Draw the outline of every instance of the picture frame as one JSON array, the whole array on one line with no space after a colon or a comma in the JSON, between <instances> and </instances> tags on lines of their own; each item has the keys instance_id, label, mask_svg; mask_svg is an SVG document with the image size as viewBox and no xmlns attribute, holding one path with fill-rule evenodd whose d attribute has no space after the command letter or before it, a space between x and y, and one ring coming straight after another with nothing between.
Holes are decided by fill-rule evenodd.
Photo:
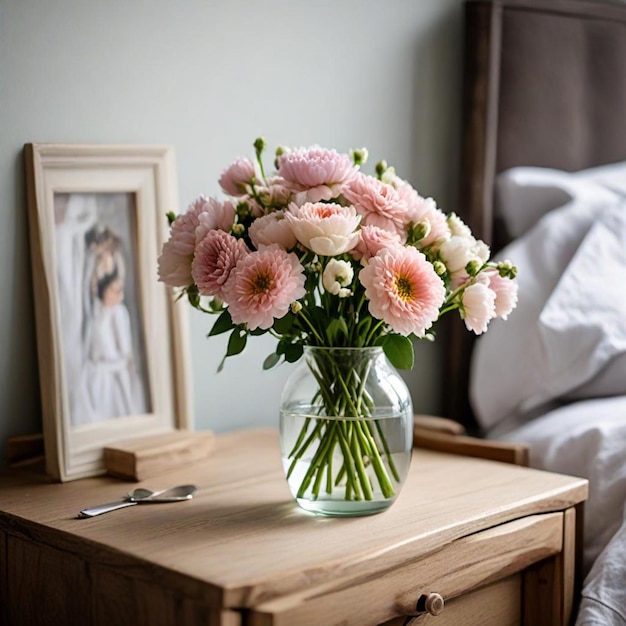
<instances>
[{"instance_id":1,"label":"picture frame","mask_svg":"<svg viewBox=\"0 0 626 626\"><path fill-rule=\"evenodd\" d=\"M166 214L178 205L173 147L158 145L86 145L30 143L24 146L25 166L46 470L54 480L66 481L105 473L104 448L118 441L182 430L191 430L187 317L181 307L175 306L173 293L157 279L157 258L169 231Z\"/></svg>"}]
</instances>

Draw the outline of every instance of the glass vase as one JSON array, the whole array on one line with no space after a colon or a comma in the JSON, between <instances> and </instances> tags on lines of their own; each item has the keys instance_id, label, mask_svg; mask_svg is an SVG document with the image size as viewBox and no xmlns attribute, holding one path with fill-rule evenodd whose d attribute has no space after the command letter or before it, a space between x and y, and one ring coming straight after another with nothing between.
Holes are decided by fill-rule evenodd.
<instances>
[{"instance_id":1,"label":"glass vase","mask_svg":"<svg viewBox=\"0 0 626 626\"><path fill-rule=\"evenodd\" d=\"M406 384L379 347L363 348L328 348L306 347L304 357L285 383L281 401L280 436L283 465L291 492L301 508L320 515L347 516L367 515L385 511L395 500L407 475L412 453L413 413L411 398Z\"/></svg>"}]
</instances>

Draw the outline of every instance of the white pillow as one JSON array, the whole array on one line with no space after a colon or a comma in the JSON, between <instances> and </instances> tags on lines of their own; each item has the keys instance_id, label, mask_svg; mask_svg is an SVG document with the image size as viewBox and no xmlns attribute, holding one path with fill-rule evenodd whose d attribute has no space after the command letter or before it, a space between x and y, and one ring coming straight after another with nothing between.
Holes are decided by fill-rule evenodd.
<instances>
[{"instance_id":1,"label":"white pillow","mask_svg":"<svg viewBox=\"0 0 626 626\"><path fill-rule=\"evenodd\" d=\"M574 199L583 202L611 201L618 195L626 195L626 161L571 173L547 168L529 167L515 167L499 174L496 179L494 189L494 204L496 214L503 218L510 236L515 239L527 232L542 216Z\"/></svg>"},{"instance_id":2,"label":"white pillow","mask_svg":"<svg viewBox=\"0 0 626 626\"><path fill-rule=\"evenodd\" d=\"M610 202L603 194L597 198L576 199L544 216L535 227L504 250L499 256L513 261L518 267L519 299L517 308L506 321L494 320L488 332L477 341L471 363L470 396L477 419L487 431L499 425L498 433L530 419L562 400L577 397L594 397L626 393L626 203L612 196Z\"/></svg>"},{"instance_id":3,"label":"white pillow","mask_svg":"<svg viewBox=\"0 0 626 626\"><path fill-rule=\"evenodd\" d=\"M590 482L589 497L585 510L584 573L588 572L595 559L606 546L622 523L622 512L626 499L626 460L624 453L626 442L626 396L577 402L557 409L499 438L525 444L529 447L530 465L540 469L587 478ZM621 557L624 573L626 569L622 552Z\"/></svg>"}]
</instances>

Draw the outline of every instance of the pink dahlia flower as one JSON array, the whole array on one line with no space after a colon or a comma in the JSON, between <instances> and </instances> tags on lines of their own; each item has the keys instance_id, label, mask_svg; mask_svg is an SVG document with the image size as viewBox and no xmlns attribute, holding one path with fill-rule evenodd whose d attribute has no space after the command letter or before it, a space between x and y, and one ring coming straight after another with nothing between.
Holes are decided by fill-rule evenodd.
<instances>
[{"instance_id":1,"label":"pink dahlia flower","mask_svg":"<svg viewBox=\"0 0 626 626\"><path fill-rule=\"evenodd\" d=\"M344 207L338 204L330 203L306 203L300 207L292 204L289 211L285 215L298 241L307 248L322 256L335 256L352 250L357 244L359 240L359 234L355 231L359 225L360 219L354 207Z\"/></svg>"},{"instance_id":2,"label":"pink dahlia flower","mask_svg":"<svg viewBox=\"0 0 626 626\"><path fill-rule=\"evenodd\" d=\"M278 159L278 174L284 181L285 186L295 193L300 193L299 202L318 202L322 200L329 200L339 195L347 184L358 171L347 154L341 154L333 149L328 149L317 146L307 148L299 148L281 155Z\"/></svg>"},{"instance_id":3,"label":"pink dahlia flower","mask_svg":"<svg viewBox=\"0 0 626 626\"><path fill-rule=\"evenodd\" d=\"M480 281L466 288L463 293L462 302L461 315L468 330L473 331L477 336L486 332L490 320L495 317L495 305L496 293Z\"/></svg>"},{"instance_id":4,"label":"pink dahlia flower","mask_svg":"<svg viewBox=\"0 0 626 626\"><path fill-rule=\"evenodd\" d=\"M443 282L435 272L423 253L412 247L398 246L390 249L384 249L376 256L371 258L368 265L361 270L359 278L366 290L366 296L369 300L369 310L373 316L384 321L396 332L406 336L412 333L421 338L438 318L440 308L445 300L446 292Z\"/></svg>"},{"instance_id":5,"label":"pink dahlia flower","mask_svg":"<svg viewBox=\"0 0 626 626\"><path fill-rule=\"evenodd\" d=\"M193 202L189 206L186 212L179 215L174 221L170 230L170 237L163 247L158 260L158 275L160 281L172 287L187 287L192 283L191 266L195 249L196 239L195 231L199 224L199 216L204 212L209 201L205 196L201 195Z\"/></svg>"},{"instance_id":6,"label":"pink dahlia flower","mask_svg":"<svg viewBox=\"0 0 626 626\"><path fill-rule=\"evenodd\" d=\"M394 231L390 231L371 225L367 226L363 226L360 230L360 239L357 245L351 252L352 256L357 260L362 260L364 265L372 257L385 248L389 248L403 243L399 235Z\"/></svg>"},{"instance_id":7,"label":"pink dahlia flower","mask_svg":"<svg viewBox=\"0 0 626 626\"><path fill-rule=\"evenodd\" d=\"M221 202L214 198L210 198L206 202L201 213L198 216L198 225L195 232L195 244L199 243L209 231L214 230L230 231L235 220L236 208L233 202L229 200Z\"/></svg>"},{"instance_id":8,"label":"pink dahlia flower","mask_svg":"<svg viewBox=\"0 0 626 626\"><path fill-rule=\"evenodd\" d=\"M275 318L282 318L289 310L291 303L304 296L306 292L304 287L305 281L304 270L295 254L288 253L276 244L251 253L240 259L224 289L224 298L234 324L246 323L251 331L257 328L268 329L273 325Z\"/></svg>"},{"instance_id":9,"label":"pink dahlia flower","mask_svg":"<svg viewBox=\"0 0 626 626\"><path fill-rule=\"evenodd\" d=\"M228 194L235 196L241 196L247 194L250 183L256 181L256 174L254 165L248 158L242 157L237 159L226 168L220 176L218 181L222 189Z\"/></svg>"},{"instance_id":10,"label":"pink dahlia flower","mask_svg":"<svg viewBox=\"0 0 626 626\"><path fill-rule=\"evenodd\" d=\"M248 228L248 234L252 242L257 249L267 245L277 244L285 250L289 250L296 246L297 240L294 234L289 221L285 218L285 214L281 211L276 211L272 213L256 219Z\"/></svg>"},{"instance_id":11,"label":"pink dahlia flower","mask_svg":"<svg viewBox=\"0 0 626 626\"><path fill-rule=\"evenodd\" d=\"M363 217L362 224L377 226L383 229L396 232L406 240L405 227L408 222L407 206L398 193L392 186L365 174L359 173L351 181L343 192L344 197L355 206L358 213Z\"/></svg>"},{"instance_id":12,"label":"pink dahlia flower","mask_svg":"<svg viewBox=\"0 0 626 626\"><path fill-rule=\"evenodd\" d=\"M250 253L244 242L221 230L210 230L198 244L191 271L194 283L198 286L199 292L204 295L218 297L225 300L223 293L224 287L238 261Z\"/></svg>"},{"instance_id":13,"label":"pink dahlia flower","mask_svg":"<svg viewBox=\"0 0 626 626\"><path fill-rule=\"evenodd\" d=\"M495 294L495 315L500 318L506 320L517 304L518 298L518 285L516 281L505 277L501 277L497 270L490 270L484 273L489 277L489 287Z\"/></svg>"}]
</instances>

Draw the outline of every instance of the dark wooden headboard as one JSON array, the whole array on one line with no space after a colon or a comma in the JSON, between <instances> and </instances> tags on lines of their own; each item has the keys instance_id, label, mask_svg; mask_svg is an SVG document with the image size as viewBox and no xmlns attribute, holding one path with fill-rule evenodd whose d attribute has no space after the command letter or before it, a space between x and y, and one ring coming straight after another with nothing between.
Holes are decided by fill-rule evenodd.
<instances>
[{"instance_id":1,"label":"dark wooden headboard","mask_svg":"<svg viewBox=\"0 0 626 626\"><path fill-rule=\"evenodd\" d=\"M457 210L476 235L487 242L495 252L509 242L509 236L493 212L493 184L497 174L513 166L530 165L573 171L626 159L626 3L573 0L484 0L465 3L464 81L460 195ZM473 338L457 319L449 326L444 405L444 413L476 431L468 399L469 364Z\"/></svg>"}]
</instances>

